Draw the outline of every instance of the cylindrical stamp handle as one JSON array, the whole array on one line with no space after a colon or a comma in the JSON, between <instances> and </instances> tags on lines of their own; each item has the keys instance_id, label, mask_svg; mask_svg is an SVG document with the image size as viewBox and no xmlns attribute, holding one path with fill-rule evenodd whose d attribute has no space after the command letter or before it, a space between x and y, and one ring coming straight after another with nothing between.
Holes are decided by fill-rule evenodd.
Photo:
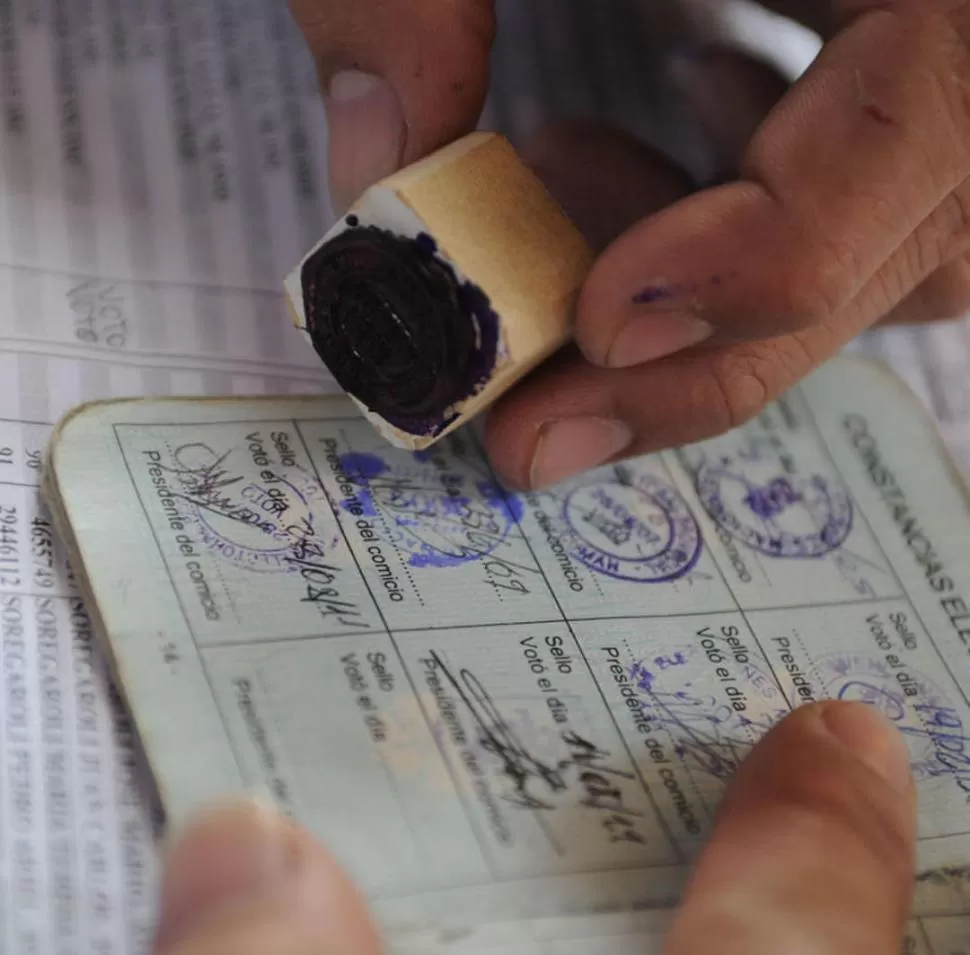
<instances>
[{"instance_id":1,"label":"cylindrical stamp handle","mask_svg":"<svg viewBox=\"0 0 970 955\"><path fill-rule=\"evenodd\" d=\"M357 402L381 433L396 446L422 449L487 408L511 386L571 338L573 305L593 259L588 245L542 185L505 140L493 134L475 133L377 184L368 190L286 280L286 290L293 317L339 385Z\"/></svg>"}]
</instances>

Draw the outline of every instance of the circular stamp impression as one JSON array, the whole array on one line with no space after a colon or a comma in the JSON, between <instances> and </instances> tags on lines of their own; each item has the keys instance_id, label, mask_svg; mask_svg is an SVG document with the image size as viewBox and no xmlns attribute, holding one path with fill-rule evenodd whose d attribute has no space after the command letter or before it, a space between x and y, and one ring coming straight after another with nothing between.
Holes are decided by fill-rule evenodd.
<instances>
[{"instance_id":1,"label":"circular stamp impression","mask_svg":"<svg viewBox=\"0 0 970 955\"><path fill-rule=\"evenodd\" d=\"M903 734L910 752L911 767L915 780L923 782L961 776L953 767L962 767L964 775L970 762L970 741L965 737L962 717L944 691L932 681L908 666L904 670L891 667L886 661L862 654L842 653L823 656L815 666L825 694L834 699L866 703L879 709Z\"/></svg>"},{"instance_id":2,"label":"circular stamp impression","mask_svg":"<svg viewBox=\"0 0 970 955\"><path fill-rule=\"evenodd\" d=\"M195 523L200 543L210 552L244 569L264 573L296 572L300 567L294 562L302 552L313 553L318 559L337 545L337 537L331 534L325 541L318 526L319 516L329 514L329 505L317 481L301 468L291 466L271 482L243 480L230 484L203 498L190 500L186 508L188 517Z\"/></svg>"},{"instance_id":3,"label":"circular stamp impression","mask_svg":"<svg viewBox=\"0 0 970 955\"><path fill-rule=\"evenodd\" d=\"M649 473L637 472L629 475L629 480L596 481L574 488L563 501L563 517L572 540L571 550L574 557L590 569L615 579L647 583L669 582L683 577L693 569L701 555L702 541L699 527L686 503L676 490Z\"/></svg>"},{"instance_id":4,"label":"circular stamp impression","mask_svg":"<svg viewBox=\"0 0 970 955\"><path fill-rule=\"evenodd\" d=\"M371 522L375 533L408 556L408 563L414 567L449 567L487 558L503 545L522 515L521 502L492 481L469 468L453 467L446 472L415 457L390 461L371 453L351 453L340 456L346 479L358 488L356 506ZM343 510L351 509L345 502Z\"/></svg>"},{"instance_id":5,"label":"circular stamp impression","mask_svg":"<svg viewBox=\"0 0 970 955\"><path fill-rule=\"evenodd\" d=\"M710 517L726 532L752 549L772 557L787 558L815 558L824 556L841 546L849 536L853 522L852 500L839 482L816 474L804 476L782 470L763 474L764 468L755 468L748 462L725 458L718 462L704 461L695 473L695 485L699 499Z\"/></svg>"},{"instance_id":6,"label":"circular stamp impression","mask_svg":"<svg viewBox=\"0 0 970 955\"><path fill-rule=\"evenodd\" d=\"M744 756L771 727L788 713L788 705L766 662L751 652L737 635L725 637L710 627L711 632L696 642L660 652L655 648L631 665L629 675L638 692L641 714L669 737L674 753L687 767L704 775L725 780L731 778Z\"/></svg>"}]
</instances>

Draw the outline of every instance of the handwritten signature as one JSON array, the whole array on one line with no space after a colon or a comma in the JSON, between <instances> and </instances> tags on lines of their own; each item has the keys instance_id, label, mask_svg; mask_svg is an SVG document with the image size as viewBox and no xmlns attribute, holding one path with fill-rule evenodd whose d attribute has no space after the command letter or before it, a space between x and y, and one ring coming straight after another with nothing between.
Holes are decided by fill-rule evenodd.
<instances>
[{"instance_id":1,"label":"handwritten signature","mask_svg":"<svg viewBox=\"0 0 970 955\"><path fill-rule=\"evenodd\" d=\"M407 474L390 474L368 475L362 469L355 473L349 470L346 477L384 513L393 532L414 551L411 564L445 566L481 560L496 587L521 593L529 593L527 580L541 576L540 568L514 560L500 551L515 520L513 503L497 485L483 479L475 485L476 494L466 484L465 475L439 474L440 483L429 487Z\"/></svg>"},{"instance_id":2,"label":"handwritten signature","mask_svg":"<svg viewBox=\"0 0 970 955\"><path fill-rule=\"evenodd\" d=\"M688 767L723 781L731 779L757 740L786 714L782 708L759 719L753 719L736 711L728 704L683 690L663 693L655 688L653 674L640 662L631 667L631 677L643 697L640 710L656 730L664 730L670 734L675 754ZM655 662L660 670L678 664L676 658L658 657Z\"/></svg>"},{"instance_id":3,"label":"handwritten signature","mask_svg":"<svg viewBox=\"0 0 970 955\"><path fill-rule=\"evenodd\" d=\"M231 455L231 450L220 455L204 443L195 442L180 446L173 454L174 467L161 465L162 469L176 476L183 490L175 496L199 508L236 522L254 527L275 537L278 529L272 519L247 506L236 502L226 489L239 486L245 479L241 476L234 476L224 465Z\"/></svg>"},{"instance_id":4,"label":"handwritten signature","mask_svg":"<svg viewBox=\"0 0 970 955\"><path fill-rule=\"evenodd\" d=\"M559 738L566 751L566 757L553 761L547 761L534 754L511 726L479 679L466 668L453 673L437 653L432 651L430 658L451 686L477 726L479 746L498 760L500 774L509 784L503 799L518 808L546 812L574 803L596 814L610 843L628 842L643 845L647 840L637 825L644 814L626 803L623 782L635 782L636 776L611 764L611 753L572 730L564 731Z\"/></svg>"},{"instance_id":5,"label":"handwritten signature","mask_svg":"<svg viewBox=\"0 0 970 955\"><path fill-rule=\"evenodd\" d=\"M285 478L270 471L263 472L267 483L283 489L279 495L265 494L260 512L238 502L231 490L243 498L256 487L245 483L245 477L233 473L227 465L233 451L218 453L205 443L195 442L180 446L173 454L174 467L163 466L164 470L176 475L183 492L174 496L210 513L259 531L286 547L285 563L302 579L305 590L302 602L312 604L323 618L333 617L344 626L360 628L368 626L357 603L344 598L336 582L344 569L326 560L327 549L310 515L287 518L290 508L286 501L285 488L298 497L298 492Z\"/></svg>"}]
</instances>

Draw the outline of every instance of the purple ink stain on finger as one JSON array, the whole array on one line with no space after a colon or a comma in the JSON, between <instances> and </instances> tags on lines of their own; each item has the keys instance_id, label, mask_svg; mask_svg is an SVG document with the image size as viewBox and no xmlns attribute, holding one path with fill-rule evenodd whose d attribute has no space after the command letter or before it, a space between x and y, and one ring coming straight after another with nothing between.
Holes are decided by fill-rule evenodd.
<instances>
[{"instance_id":1,"label":"purple ink stain on finger","mask_svg":"<svg viewBox=\"0 0 970 955\"><path fill-rule=\"evenodd\" d=\"M647 286L633 296L632 302L637 305L647 305L685 295L697 293L706 286L720 287L724 284L725 280L737 277L737 272L733 271L725 275L715 274L700 282L680 283Z\"/></svg>"},{"instance_id":2,"label":"purple ink stain on finger","mask_svg":"<svg viewBox=\"0 0 970 955\"><path fill-rule=\"evenodd\" d=\"M647 305L658 301L662 301L673 297L675 292L668 287L660 286L654 286L645 288L632 297L634 304L641 305Z\"/></svg>"}]
</instances>

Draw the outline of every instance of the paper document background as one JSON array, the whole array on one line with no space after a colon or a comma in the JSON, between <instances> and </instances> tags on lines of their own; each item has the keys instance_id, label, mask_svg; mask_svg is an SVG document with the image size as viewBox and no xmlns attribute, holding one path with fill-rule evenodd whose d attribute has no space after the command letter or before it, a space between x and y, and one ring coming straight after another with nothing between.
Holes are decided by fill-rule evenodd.
<instances>
[{"instance_id":1,"label":"paper document background","mask_svg":"<svg viewBox=\"0 0 970 955\"><path fill-rule=\"evenodd\" d=\"M154 864L146 810L132 787L131 747L124 724L114 718L90 627L37 516L35 459L55 418L79 401L115 395L289 393L326 388L320 369L284 316L279 281L330 220L324 193L326 133L313 70L280 0L2 0L0 18L0 506L15 518L0 547L19 549L29 574L0 581L3 693L0 705L0 951L131 953L143 949L153 912ZM626 121L640 132L665 140L675 136L676 101L657 95L661 61L650 53L674 27L659 24L645 4L502 0L494 95L485 122L521 136L548 116L578 112ZM970 466L970 397L966 383L969 329L959 326L881 336L874 345L900 368L938 416L955 452ZM914 951L948 952L940 925L929 926ZM687 137L678 148L699 163L699 144Z\"/></svg>"}]
</instances>

